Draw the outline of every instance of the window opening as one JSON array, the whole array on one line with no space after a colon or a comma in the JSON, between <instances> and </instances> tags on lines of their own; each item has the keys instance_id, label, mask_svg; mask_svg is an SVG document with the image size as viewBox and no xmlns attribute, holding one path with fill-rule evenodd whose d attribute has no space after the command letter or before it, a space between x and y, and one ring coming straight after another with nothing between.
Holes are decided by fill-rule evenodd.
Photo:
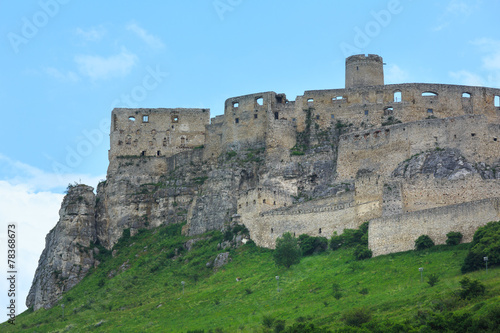
<instances>
[{"instance_id":1,"label":"window opening","mask_svg":"<svg viewBox=\"0 0 500 333\"><path fill-rule=\"evenodd\" d=\"M427 109L427 113L429 114L433 114L433 109Z\"/></svg>"},{"instance_id":2,"label":"window opening","mask_svg":"<svg viewBox=\"0 0 500 333\"><path fill-rule=\"evenodd\" d=\"M148 115L144 115L143 118L143 122L145 123L149 122L149 116Z\"/></svg>"},{"instance_id":3,"label":"window opening","mask_svg":"<svg viewBox=\"0 0 500 333\"><path fill-rule=\"evenodd\" d=\"M235 123L238 124L239 122L239 118L235 118Z\"/></svg>"},{"instance_id":4,"label":"window opening","mask_svg":"<svg viewBox=\"0 0 500 333\"><path fill-rule=\"evenodd\" d=\"M261 97L256 99L256 103L261 106L263 105L263 98Z\"/></svg>"},{"instance_id":5,"label":"window opening","mask_svg":"<svg viewBox=\"0 0 500 333\"><path fill-rule=\"evenodd\" d=\"M365 116L367 116L369 113L369 111L367 110L364 111Z\"/></svg>"},{"instance_id":6,"label":"window opening","mask_svg":"<svg viewBox=\"0 0 500 333\"><path fill-rule=\"evenodd\" d=\"M274 116L275 120L278 120L279 118L279 112L274 112Z\"/></svg>"},{"instance_id":7,"label":"window opening","mask_svg":"<svg viewBox=\"0 0 500 333\"><path fill-rule=\"evenodd\" d=\"M397 91L395 92L394 93L394 102L401 102L402 100L402 95L401 91Z\"/></svg>"},{"instance_id":8,"label":"window opening","mask_svg":"<svg viewBox=\"0 0 500 333\"><path fill-rule=\"evenodd\" d=\"M438 94L434 92L426 91L428 92L423 92L422 95L424 97L433 97L438 96Z\"/></svg>"},{"instance_id":9,"label":"window opening","mask_svg":"<svg viewBox=\"0 0 500 333\"><path fill-rule=\"evenodd\" d=\"M494 106L496 107L500 107L500 96L495 96L494 101Z\"/></svg>"},{"instance_id":10,"label":"window opening","mask_svg":"<svg viewBox=\"0 0 500 333\"><path fill-rule=\"evenodd\" d=\"M130 122L131 121L134 122L135 121L135 117L132 116L128 118Z\"/></svg>"},{"instance_id":11,"label":"window opening","mask_svg":"<svg viewBox=\"0 0 500 333\"><path fill-rule=\"evenodd\" d=\"M462 98L470 98L471 96L471 94L466 92L465 92L462 94Z\"/></svg>"},{"instance_id":12,"label":"window opening","mask_svg":"<svg viewBox=\"0 0 500 333\"><path fill-rule=\"evenodd\" d=\"M258 118L258 114L254 114L254 119L257 119Z\"/></svg>"},{"instance_id":13,"label":"window opening","mask_svg":"<svg viewBox=\"0 0 500 333\"><path fill-rule=\"evenodd\" d=\"M233 102L233 108L238 108L239 106L239 102Z\"/></svg>"}]
</instances>

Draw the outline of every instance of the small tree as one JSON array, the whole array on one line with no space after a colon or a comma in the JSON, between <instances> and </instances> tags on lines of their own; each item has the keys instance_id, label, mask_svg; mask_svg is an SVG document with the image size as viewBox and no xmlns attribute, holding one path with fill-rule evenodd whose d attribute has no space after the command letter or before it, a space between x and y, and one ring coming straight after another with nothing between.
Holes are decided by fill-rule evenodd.
<instances>
[{"instance_id":1,"label":"small tree","mask_svg":"<svg viewBox=\"0 0 500 333\"><path fill-rule=\"evenodd\" d=\"M463 235L459 232L450 232L446 235L447 237L446 244L451 246L454 245L458 245L462 241Z\"/></svg>"},{"instance_id":2,"label":"small tree","mask_svg":"<svg viewBox=\"0 0 500 333\"><path fill-rule=\"evenodd\" d=\"M330 249L334 251L340 249L342 246L344 242L344 240L343 235L337 235L337 233L335 231L331 238L330 243Z\"/></svg>"},{"instance_id":3,"label":"small tree","mask_svg":"<svg viewBox=\"0 0 500 333\"><path fill-rule=\"evenodd\" d=\"M461 289L459 293L461 298L464 299L471 299L484 294L485 292L485 287L480 281L476 280L471 280L467 277L464 277L463 279L458 282L461 284Z\"/></svg>"},{"instance_id":4,"label":"small tree","mask_svg":"<svg viewBox=\"0 0 500 333\"><path fill-rule=\"evenodd\" d=\"M422 250L430 248L434 246L435 245L431 238L429 236L425 235L420 235L415 242L415 246L416 250Z\"/></svg>"},{"instance_id":5,"label":"small tree","mask_svg":"<svg viewBox=\"0 0 500 333\"><path fill-rule=\"evenodd\" d=\"M373 255L371 250L364 246L360 245L359 245L355 248L354 253L354 255L356 260L361 260L371 258L372 256Z\"/></svg>"},{"instance_id":6,"label":"small tree","mask_svg":"<svg viewBox=\"0 0 500 333\"><path fill-rule=\"evenodd\" d=\"M301 259L301 250L298 244L297 238L296 238L290 233L286 233L276 239L276 249L274 250L273 257L277 266L284 266L287 268L294 264L298 264Z\"/></svg>"},{"instance_id":7,"label":"small tree","mask_svg":"<svg viewBox=\"0 0 500 333\"><path fill-rule=\"evenodd\" d=\"M427 283L432 287L439 282L439 278L437 274L433 273L435 274L431 274L428 278L428 279Z\"/></svg>"}]
</instances>

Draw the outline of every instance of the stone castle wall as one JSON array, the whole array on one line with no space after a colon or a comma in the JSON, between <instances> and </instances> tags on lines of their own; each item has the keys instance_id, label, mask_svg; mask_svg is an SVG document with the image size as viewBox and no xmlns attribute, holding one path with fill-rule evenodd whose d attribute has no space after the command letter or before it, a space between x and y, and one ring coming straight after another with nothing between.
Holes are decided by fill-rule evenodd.
<instances>
[{"instance_id":1,"label":"stone castle wall","mask_svg":"<svg viewBox=\"0 0 500 333\"><path fill-rule=\"evenodd\" d=\"M403 251L413 250L415 240L422 235L427 235L433 240L435 244L444 244L447 238L446 234L450 232L460 232L464 235L463 242L471 242L475 231L479 227L487 224L488 222L500 220L500 198L490 198L485 200L469 202L443 207L428 209L404 214L400 214L376 219L370 221L368 235L369 247L373 252L374 256Z\"/></svg>"},{"instance_id":2,"label":"stone castle wall","mask_svg":"<svg viewBox=\"0 0 500 333\"><path fill-rule=\"evenodd\" d=\"M209 124L211 112L207 109L131 109L117 108L112 111L112 121L110 135L110 146L109 157L110 161L117 156L171 156L187 149L191 149L205 143L205 126Z\"/></svg>"}]
</instances>

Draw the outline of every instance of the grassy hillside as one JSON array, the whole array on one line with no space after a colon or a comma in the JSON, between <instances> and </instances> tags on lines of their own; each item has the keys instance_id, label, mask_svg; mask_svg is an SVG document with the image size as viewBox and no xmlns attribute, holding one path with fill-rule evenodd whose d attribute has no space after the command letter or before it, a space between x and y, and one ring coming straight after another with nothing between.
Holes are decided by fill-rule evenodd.
<instances>
[{"instance_id":1,"label":"grassy hillside","mask_svg":"<svg viewBox=\"0 0 500 333\"><path fill-rule=\"evenodd\" d=\"M480 280L486 287L486 294L471 300L461 300L457 295L463 275L459 271L467 252L467 244L450 247L439 246L427 251L399 253L355 262L351 250L340 250L303 258L300 264L293 266L288 270L275 267L272 257L272 251L248 245L229 250L218 249L217 244L229 236L214 232L196 237L202 239L194 244L189 253L182 245L189 239L180 235L180 225L139 232L134 238L126 234L116 246L115 256L101 248L99 256L102 263L63 298L64 309L59 305L49 310L27 311L18 317L15 327L6 323L0 326L2 332L24 331L29 332L185 332L192 331L235 332L272 331L265 325L277 327L280 323L287 326L311 324L331 330L358 331L348 327L344 319L369 314L373 332L377 325L392 326L393 331L407 331L407 327L432 326L438 316L449 317L452 310L457 315L471 313L471 320L487 317L500 308L500 269L493 269L467 274L470 278ZM220 253L230 251L231 261L217 271L205 265ZM431 272L439 276L439 282L432 288L426 281ZM424 282L420 281L419 267L424 267ZM279 276L279 293L275 276ZM181 281L185 282L184 293Z\"/></svg>"}]
</instances>

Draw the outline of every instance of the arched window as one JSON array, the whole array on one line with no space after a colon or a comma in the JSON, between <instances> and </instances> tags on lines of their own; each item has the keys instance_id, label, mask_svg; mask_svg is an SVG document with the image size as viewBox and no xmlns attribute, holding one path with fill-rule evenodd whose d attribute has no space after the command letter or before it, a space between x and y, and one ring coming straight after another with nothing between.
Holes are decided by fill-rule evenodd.
<instances>
[{"instance_id":1,"label":"arched window","mask_svg":"<svg viewBox=\"0 0 500 333\"><path fill-rule=\"evenodd\" d=\"M263 99L264 98L260 97L256 99L256 103L261 106L263 105Z\"/></svg>"},{"instance_id":2,"label":"arched window","mask_svg":"<svg viewBox=\"0 0 500 333\"><path fill-rule=\"evenodd\" d=\"M135 121L135 117L131 116L127 119L130 119L128 120L134 122Z\"/></svg>"},{"instance_id":3,"label":"arched window","mask_svg":"<svg viewBox=\"0 0 500 333\"><path fill-rule=\"evenodd\" d=\"M426 91L427 92L423 92L422 95L424 97L434 97L438 96L438 94L434 92Z\"/></svg>"},{"instance_id":4,"label":"arched window","mask_svg":"<svg viewBox=\"0 0 500 333\"><path fill-rule=\"evenodd\" d=\"M465 92L462 94L462 98L470 98L471 96L471 94L467 92Z\"/></svg>"}]
</instances>

